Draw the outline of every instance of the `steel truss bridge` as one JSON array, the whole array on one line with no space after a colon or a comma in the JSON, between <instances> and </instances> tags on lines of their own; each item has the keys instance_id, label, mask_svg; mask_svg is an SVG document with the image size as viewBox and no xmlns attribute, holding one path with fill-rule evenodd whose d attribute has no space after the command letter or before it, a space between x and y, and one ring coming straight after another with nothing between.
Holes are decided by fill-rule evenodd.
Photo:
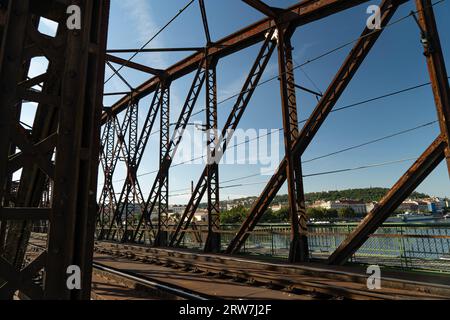
<instances>
[{"instance_id":1,"label":"steel truss bridge","mask_svg":"<svg viewBox=\"0 0 450 320\"><path fill-rule=\"evenodd\" d=\"M211 40L204 0L199 0L207 45L200 48L106 50L110 0L0 0L0 11L0 214L0 299L10 299L17 291L30 299L88 299L90 295L94 241L114 241L160 247L178 248L187 234L195 231L194 215L203 198L207 201L208 225L204 252L231 255L238 253L283 184L287 181L290 227L289 263L309 263L308 236L301 157L332 110L395 13L408 0L381 0L381 29L364 29L305 123L299 128L291 37L297 28L367 2L363 0L304 0L288 8L274 8L258 0L242 0L249 6L263 13L267 17L217 41ZM205 131L208 135L206 148L209 158L225 152L240 121L273 54L278 60L285 154L277 169L252 206L247 217L222 252L221 247L219 164L208 163L195 184L189 201L177 225L169 228L168 204L170 167L201 92L205 87ZM428 68L441 133L371 211L326 260L327 265L343 265L383 223L389 216L441 162L445 160L450 174L450 94L448 78L431 0L415 0L416 11L410 14L417 20L424 48L424 61ZM233 55L253 45L259 45L259 51L223 128L218 127L216 69L222 58ZM148 80L130 91L110 107L103 107L105 66L109 66L127 84L120 72L123 67L150 74ZM157 69L115 56L119 52L139 53L145 51L193 51L190 55L164 70ZM160 137L159 168L152 185L139 184L138 170L150 136L157 129ZM174 129L171 125L170 90L172 81L192 74L193 79ZM47 234L45 249L27 265L24 261L33 226L44 220ZM82 290L69 291L66 285L67 268L70 264L80 266L82 273ZM79 5L82 14L81 30L65 28L68 5ZM32 78L28 77L31 59L44 56L49 62L47 72ZM37 109L32 128L21 123L22 103L36 102ZM114 190L113 177L119 158L126 162L127 174L121 190ZM54 37L38 32L41 17L57 22L60 27ZM138 110L144 97L152 97L142 130L138 130ZM36 284L33 280L38 272L44 273L42 284ZM104 176L104 185L97 191L99 173ZM135 203L139 208L139 218L135 219ZM20 179L14 179L13 174L20 171Z\"/></svg>"}]
</instances>

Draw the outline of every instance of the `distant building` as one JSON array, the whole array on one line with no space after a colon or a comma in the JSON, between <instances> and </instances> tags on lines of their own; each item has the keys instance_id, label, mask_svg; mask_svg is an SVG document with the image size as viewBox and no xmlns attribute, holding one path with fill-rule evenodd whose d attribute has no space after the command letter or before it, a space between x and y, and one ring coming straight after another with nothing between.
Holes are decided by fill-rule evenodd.
<instances>
[{"instance_id":1,"label":"distant building","mask_svg":"<svg viewBox=\"0 0 450 320\"><path fill-rule=\"evenodd\" d=\"M438 212L437 211L437 207L436 203L432 202L431 202L429 203L428 204L428 211L434 213Z\"/></svg>"},{"instance_id":2,"label":"distant building","mask_svg":"<svg viewBox=\"0 0 450 320\"><path fill-rule=\"evenodd\" d=\"M436 210L436 212L442 212L447 206L446 200L435 197L436 198L431 198L431 202L435 204Z\"/></svg>"},{"instance_id":3,"label":"distant building","mask_svg":"<svg viewBox=\"0 0 450 320\"><path fill-rule=\"evenodd\" d=\"M182 205L173 205L175 206L171 206L170 209L174 214L183 214L186 208L186 206Z\"/></svg>"},{"instance_id":4,"label":"distant building","mask_svg":"<svg viewBox=\"0 0 450 320\"><path fill-rule=\"evenodd\" d=\"M280 204L277 204L270 206L270 209L274 212L278 211L282 209L282 205Z\"/></svg>"},{"instance_id":5,"label":"distant building","mask_svg":"<svg viewBox=\"0 0 450 320\"><path fill-rule=\"evenodd\" d=\"M198 222L207 222L208 220L208 213L206 209L199 209L195 212L194 217L195 221Z\"/></svg>"},{"instance_id":6,"label":"distant building","mask_svg":"<svg viewBox=\"0 0 450 320\"><path fill-rule=\"evenodd\" d=\"M402 202L398 208L398 210L405 211L413 212L417 212L419 210L419 206L417 201L407 200L406 200Z\"/></svg>"},{"instance_id":7,"label":"distant building","mask_svg":"<svg viewBox=\"0 0 450 320\"><path fill-rule=\"evenodd\" d=\"M435 213L438 212L442 212L446 205L444 200L442 200L436 197L431 198L421 199L407 199L400 205L398 209L403 211L414 212L420 212L424 213L429 212Z\"/></svg>"},{"instance_id":8,"label":"distant building","mask_svg":"<svg viewBox=\"0 0 450 320\"><path fill-rule=\"evenodd\" d=\"M421 212L429 212L429 206L430 202L428 201L419 200L417 201L418 205L418 211Z\"/></svg>"},{"instance_id":9,"label":"distant building","mask_svg":"<svg viewBox=\"0 0 450 320\"><path fill-rule=\"evenodd\" d=\"M368 207L366 203L354 200L339 200L337 201L317 201L311 206L314 207L319 207L325 209L334 209L338 210L344 208L349 208L353 209L355 213L361 214L365 214L368 212L368 208L373 208L373 204L371 203Z\"/></svg>"}]
</instances>

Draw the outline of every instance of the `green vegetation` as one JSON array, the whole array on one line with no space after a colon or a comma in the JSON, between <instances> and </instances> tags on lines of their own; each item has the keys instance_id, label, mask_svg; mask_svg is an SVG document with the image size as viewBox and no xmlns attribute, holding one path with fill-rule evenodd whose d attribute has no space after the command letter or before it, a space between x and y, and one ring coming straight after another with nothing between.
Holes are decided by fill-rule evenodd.
<instances>
[{"instance_id":1,"label":"green vegetation","mask_svg":"<svg viewBox=\"0 0 450 320\"><path fill-rule=\"evenodd\" d=\"M308 193L305 194L306 201L310 202L314 202L319 200L328 201L334 201L338 200L345 199L359 200L365 202L380 201L383 196L390 190L386 188L373 187L375 188L368 188L352 189L333 191L328 191ZM275 197L273 203L287 203L287 195L281 195ZM415 198L419 199L424 198L428 198L430 195L416 192L411 193L411 198Z\"/></svg>"},{"instance_id":2,"label":"green vegetation","mask_svg":"<svg viewBox=\"0 0 450 320\"><path fill-rule=\"evenodd\" d=\"M362 215L357 214L352 208L342 208L338 210L338 217L342 219L348 219L357 218L361 216Z\"/></svg>"},{"instance_id":3,"label":"green vegetation","mask_svg":"<svg viewBox=\"0 0 450 320\"><path fill-rule=\"evenodd\" d=\"M235 207L230 210L221 212L220 217L221 223L230 223L228 224L236 223L240 223L244 221L248 213L248 209L241 205ZM262 223L275 223L288 222L288 208L283 208L277 211L273 211L269 209L264 213L260 221Z\"/></svg>"},{"instance_id":4,"label":"green vegetation","mask_svg":"<svg viewBox=\"0 0 450 320\"><path fill-rule=\"evenodd\" d=\"M360 215L356 214L352 208L343 208L338 210L334 209L311 208L307 208L307 217L316 220L324 220L345 219L350 219L360 217ZM229 224L240 223L244 221L248 213L248 209L241 205L221 213L221 223ZM284 223L289 222L289 213L287 207L284 207L277 211L273 211L269 209L265 212L261 218L260 223Z\"/></svg>"},{"instance_id":5,"label":"green vegetation","mask_svg":"<svg viewBox=\"0 0 450 320\"><path fill-rule=\"evenodd\" d=\"M222 223L231 223L229 224L235 223L239 223L243 221L247 215L247 211L248 211L244 206L240 205L235 207L230 210L221 212L220 217L221 224Z\"/></svg>"},{"instance_id":6,"label":"green vegetation","mask_svg":"<svg viewBox=\"0 0 450 320\"><path fill-rule=\"evenodd\" d=\"M307 208L307 217L315 220L330 219L334 219L338 217L338 211L334 209L311 208Z\"/></svg>"},{"instance_id":7,"label":"green vegetation","mask_svg":"<svg viewBox=\"0 0 450 320\"><path fill-rule=\"evenodd\" d=\"M305 198L306 201L312 203L319 200L328 201L333 201L345 199L359 200L360 201L367 202L380 201L381 199L389 190L388 188L372 187L374 188L366 188L352 189L329 191L306 193ZM227 203L252 203L257 197L245 197L229 201ZM289 202L286 194L284 195L277 195L272 202L273 205L278 203L285 204ZM411 198L419 199L428 198L431 196L423 193L413 192ZM206 203L201 203L200 208L206 207Z\"/></svg>"},{"instance_id":8,"label":"green vegetation","mask_svg":"<svg viewBox=\"0 0 450 320\"><path fill-rule=\"evenodd\" d=\"M383 196L390 190L386 188L375 187L373 188L365 188L317 192L309 193L305 194L305 200L310 203L321 200L326 201L335 201L345 199L349 199L367 202L380 201ZM221 212L220 218L222 223L240 223L244 221L248 213L250 205L257 197L245 197L243 198L227 201L230 204L240 204L230 210ZM359 218L363 216L356 213L350 208L344 208L337 210L333 209L307 208L307 216L312 219L319 220L330 220L339 219L341 220ZM268 209L261 218L260 223L281 223L289 221L287 207L283 207L281 210L275 211ZM278 195L273 199L272 204L279 204L286 205L288 201L287 195ZM417 192L413 192L410 198L420 199L429 197L429 195ZM206 203L201 203L200 208L206 207Z\"/></svg>"},{"instance_id":9,"label":"green vegetation","mask_svg":"<svg viewBox=\"0 0 450 320\"><path fill-rule=\"evenodd\" d=\"M284 207L277 211L273 211L269 209L264 213L261 219L262 224L263 223L276 223L289 222L289 212L287 207Z\"/></svg>"}]
</instances>

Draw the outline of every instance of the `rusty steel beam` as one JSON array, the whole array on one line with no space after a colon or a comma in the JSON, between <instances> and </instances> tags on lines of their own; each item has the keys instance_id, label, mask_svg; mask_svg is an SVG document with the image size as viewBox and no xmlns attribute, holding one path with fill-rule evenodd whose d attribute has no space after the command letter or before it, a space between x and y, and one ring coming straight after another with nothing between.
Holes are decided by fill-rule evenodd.
<instances>
[{"instance_id":1,"label":"rusty steel beam","mask_svg":"<svg viewBox=\"0 0 450 320\"><path fill-rule=\"evenodd\" d=\"M8 27L10 32L8 32L3 40L0 55L0 86L2 89L0 93L0 206L5 194L5 189L6 179L8 175L8 166L10 150L10 136L12 132L14 122L16 93L17 91L17 84L21 79L21 71L22 63L21 58L24 52L28 14L29 7L27 1L20 0L10 4L11 8L6 12L4 12L5 20L15 11L19 12L16 17L10 19L11 21Z\"/></svg>"},{"instance_id":2,"label":"rusty steel beam","mask_svg":"<svg viewBox=\"0 0 450 320\"><path fill-rule=\"evenodd\" d=\"M104 174L104 185L101 191L98 203L99 207L97 215L97 228L100 228L100 232L97 235L98 240L104 237L103 233L105 225L109 223L112 219L117 203L116 197L113 184L113 175L116 155L114 153L116 145L116 135L115 116L110 115L108 121L104 127L104 129L101 140L101 149L100 161Z\"/></svg>"},{"instance_id":3,"label":"rusty steel beam","mask_svg":"<svg viewBox=\"0 0 450 320\"><path fill-rule=\"evenodd\" d=\"M298 138L299 134L298 125L297 106L293 65L291 39L293 29L281 26L278 29L278 60L280 84L280 90L282 113L285 153L287 161L286 171L288 188L288 196L290 228L290 244L288 260L291 262L303 262L308 261L309 257L307 234L307 222L301 162L300 157L293 155L293 144Z\"/></svg>"},{"instance_id":4,"label":"rusty steel beam","mask_svg":"<svg viewBox=\"0 0 450 320\"><path fill-rule=\"evenodd\" d=\"M448 170L450 175L450 142L449 138L450 118L450 94L447 73L441 47L431 1L427 0L416 0L417 9L419 17L418 21L421 33L424 50L431 82L440 126L441 134L412 166L400 179L380 202L328 258L328 264L344 264L364 243L372 233L376 231L395 209L401 204L444 158L446 158Z\"/></svg>"},{"instance_id":5,"label":"rusty steel beam","mask_svg":"<svg viewBox=\"0 0 450 320\"><path fill-rule=\"evenodd\" d=\"M206 181L207 204L208 220L208 232L205 244L204 251L218 253L221 247L220 228L220 209L219 186L219 160L216 153L216 146L220 144L218 133L217 98L217 60L209 58L205 60L206 79L205 83L206 87L206 128L205 126L207 140L206 143L207 154Z\"/></svg>"},{"instance_id":6,"label":"rusty steel beam","mask_svg":"<svg viewBox=\"0 0 450 320\"><path fill-rule=\"evenodd\" d=\"M137 137L137 115L133 118L132 114L139 112L137 107L129 108L124 120L128 123L126 128L133 128L133 136L129 135L128 140L128 147L123 139L124 137L123 133L120 134L122 140L124 157L126 160L127 174L119 199L118 204L123 204L116 207L113 218L110 222L110 226L107 232L108 239L112 233L113 239L117 231L112 232L112 228L115 222L119 231L123 227L122 222L122 218L125 212L126 222L126 227L128 224L128 218L134 219L134 206L137 202L141 210L141 215L145 210L145 199L137 178L137 172L139 168L153 128L157 118L158 112L160 113L162 96L163 92L158 88L152 99L139 139ZM130 241L134 236L134 224L132 229L128 230L120 237L122 241ZM150 228L154 228L149 220L148 224ZM128 206L129 202L133 206Z\"/></svg>"},{"instance_id":7,"label":"rusty steel beam","mask_svg":"<svg viewBox=\"0 0 450 320\"><path fill-rule=\"evenodd\" d=\"M330 256L327 261L328 264L341 265L345 263L364 243L372 233L374 233L391 214L417 187L439 164L445 157L445 150L448 146L441 134L427 149L420 157L398 181L375 207L347 237Z\"/></svg>"},{"instance_id":8,"label":"rusty steel beam","mask_svg":"<svg viewBox=\"0 0 450 320\"><path fill-rule=\"evenodd\" d=\"M351 8L368 1L369 0L304 0L293 6L284 10L278 20L279 23L291 23L291 25L297 27L315 21L344 10ZM276 22L271 18L266 18L228 36L218 41L208 49L208 56L218 59L229 55L253 45L264 40L265 34L276 26ZM173 81L195 70L200 62L205 58L205 52L198 52L182 60L165 70L167 77ZM153 92L160 81L160 77L153 77L136 88L136 97L141 98ZM114 104L112 108L114 114L119 113L126 108L129 102L129 97L124 97ZM101 120L103 124L106 120L106 113Z\"/></svg>"},{"instance_id":9,"label":"rusty steel beam","mask_svg":"<svg viewBox=\"0 0 450 320\"><path fill-rule=\"evenodd\" d=\"M447 143L447 147L445 152L448 171L450 178L450 92L447 71L435 19L431 0L416 0L416 4L419 17L418 22L422 32L422 43L424 46L424 55L425 55L433 92L441 133Z\"/></svg>"},{"instance_id":10,"label":"rusty steel beam","mask_svg":"<svg viewBox=\"0 0 450 320\"><path fill-rule=\"evenodd\" d=\"M274 8L259 0L241 0L244 2L248 5L259 11L269 17L276 19L277 17L277 12L280 12L280 9L276 8Z\"/></svg>"},{"instance_id":11,"label":"rusty steel beam","mask_svg":"<svg viewBox=\"0 0 450 320\"><path fill-rule=\"evenodd\" d=\"M133 233L134 223L134 213L136 203L142 209L144 202L143 194L137 178L137 171L138 169L160 107L160 90L157 90L152 100L138 141L138 103L132 103L127 110L122 126L117 125L119 144L116 146L115 161L120 157L119 152L121 152L127 169L127 174L118 200L112 218L109 222L109 227L107 231L103 228L100 233L102 238L113 239L117 236L119 241L127 241L131 239ZM112 230L115 224L117 229ZM115 168L115 163L112 170L112 172ZM126 131L121 131L123 127ZM111 182L111 189L113 187Z\"/></svg>"},{"instance_id":12,"label":"rusty steel beam","mask_svg":"<svg viewBox=\"0 0 450 320\"><path fill-rule=\"evenodd\" d=\"M114 56L110 54L106 54L106 60L117 64L143 72L158 76L161 76L164 72L164 70L157 69L153 68L140 64L130 61Z\"/></svg>"},{"instance_id":13,"label":"rusty steel beam","mask_svg":"<svg viewBox=\"0 0 450 320\"><path fill-rule=\"evenodd\" d=\"M171 144L170 135L170 82L163 82L161 90L160 121L160 129L159 170L163 173L159 177L159 192L158 196L159 200L158 205L158 215L157 232L154 244L156 246L167 246L168 239L169 215L168 211L169 209L169 169L166 165L166 156L170 151Z\"/></svg>"},{"instance_id":14,"label":"rusty steel beam","mask_svg":"<svg viewBox=\"0 0 450 320\"><path fill-rule=\"evenodd\" d=\"M47 254L45 299L90 299L90 288L96 212L96 195L100 145L99 129L103 95L103 79L105 68L105 55L110 4L109 0L99 1L84 1L80 6L84 16L81 30L68 30L64 69L61 88L61 101L58 119L58 137L55 161L55 178L53 186L53 197L48 238L48 250ZM71 265L79 266L83 275L81 291L70 291L66 284L67 268ZM89 49L93 46L97 48L93 53Z\"/></svg>"},{"instance_id":15,"label":"rusty steel beam","mask_svg":"<svg viewBox=\"0 0 450 320\"><path fill-rule=\"evenodd\" d=\"M9 46L4 41L8 35L5 33L12 33L17 45L22 45L28 49L23 50L21 54L26 57L21 60L23 56L17 55L18 56L11 55L13 64L19 60L22 64L21 68L17 70L18 74L9 73L7 76L13 82L17 75L20 83L26 80L30 63L31 55L28 48L35 43L39 43L41 37L34 37L31 39L27 35L37 26L38 18L33 14L31 9L23 11L23 1L22 8L16 7L10 4L7 16L11 17L11 20L7 19L7 26L3 35L3 43L2 54L6 51L3 49ZM12 174L7 174L6 181L6 185L1 185L0 189L4 188L5 192L3 198L1 195L2 191L0 191L0 197L3 201L3 206L28 207L32 207L37 205L40 197L41 188L43 187L44 174L31 163L25 161L20 180L13 190ZM2 229L6 231L4 235L4 249L2 253L4 258L8 260L16 269L20 268L23 262L28 239L31 222L26 220L14 220L3 223ZM22 100L17 97L23 93L20 84L16 84L14 101L10 101L11 105L7 105L0 104L0 109L3 108L7 109L11 106L16 106L11 110L14 123L18 123L20 118ZM28 24L29 28L22 39L22 35L14 35L14 31L11 31L10 26L16 26L27 13L29 11ZM35 129L32 133L32 139L36 142L46 137L48 132L44 129L39 132ZM9 151L1 154L12 155L16 152L16 144L11 140ZM36 118L39 118L38 114L43 105L39 103ZM42 94L51 94L50 90L44 89ZM20 11L16 20L14 14L15 10ZM52 106L46 105L51 114ZM10 90L2 85L4 92ZM4 61L1 62L2 68L5 67ZM50 71L53 65L49 66ZM9 137L2 137L6 140ZM13 128L17 128L12 123ZM10 85L14 85L11 81Z\"/></svg>"},{"instance_id":16,"label":"rusty steel beam","mask_svg":"<svg viewBox=\"0 0 450 320\"><path fill-rule=\"evenodd\" d=\"M107 50L107 53L111 54L112 53L134 53L138 52L142 53L163 52L170 52L191 51L201 51L205 49L204 47L178 47L176 48L154 48L134 49L111 49Z\"/></svg>"},{"instance_id":17,"label":"rusty steel beam","mask_svg":"<svg viewBox=\"0 0 450 320\"><path fill-rule=\"evenodd\" d=\"M102 76L104 72L109 1L84 1L81 5L84 14L82 30L72 31L60 27L55 38L46 36L38 32L39 16L49 17L63 26L67 22L66 6L59 1L45 0L40 1L20 0L10 2L6 27L3 36L0 63L0 80L9 79L2 86L2 93L10 89L7 101L0 94L0 112L11 112L9 121L0 122L0 132L7 134L2 139L0 145L16 146L20 142L24 151L16 153L16 148L5 150L0 154L7 157L8 166L15 168L17 163L23 164L20 180L16 188L14 199L1 203L2 210L15 219L12 206L16 207L20 220L8 221L5 249L2 256L2 271L8 272L7 276L1 275L0 297L10 299L16 290L30 299L90 299L90 273L92 258L94 232L99 144L98 136L100 125L103 84ZM47 217L50 227L47 249L37 258L23 269L24 257L31 231L32 220ZM27 80L30 59L36 56L44 56L50 61L45 77L40 78L43 83L41 91L31 91L30 85L37 79ZM24 131L17 116L20 112L22 101L30 97L39 102L32 129ZM65 284L68 265L78 265L83 275L82 290L70 291ZM49 152L56 144L56 150L54 175L39 169L45 161L52 166L53 152ZM45 273L43 287L33 284L32 280L42 268ZM53 181L51 201L45 200L50 175ZM1 183L0 188L2 196L11 192L10 185ZM0 179L3 183L10 173L0 172ZM36 209L46 202L53 208ZM26 156L27 151L36 155L32 157ZM57 131L56 143L52 142Z\"/></svg>"},{"instance_id":18,"label":"rusty steel beam","mask_svg":"<svg viewBox=\"0 0 450 320\"><path fill-rule=\"evenodd\" d=\"M132 92L128 91L124 91L122 92L111 92L105 93L102 95L107 96L123 95L128 95Z\"/></svg>"},{"instance_id":19,"label":"rusty steel beam","mask_svg":"<svg viewBox=\"0 0 450 320\"><path fill-rule=\"evenodd\" d=\"M114 131L117 136L117 142L115 143L111 158L113 160L106 170L102 160L103 170L105 174L105 180L103 190L106 189L108 194L111 194L109 201L114 203L110 205L113 210L108 217L108 223L106 224L100 224L101 228L98 234L98 239L103 239L109 237L113 223L115 223L116 212L118 208L117 203L119 203L116 198L112 179L118 162L121 155L125 161L128 169L128 150L125 138L127 135L130 128L130 120L132 109L132 105L130 105L125 114L122 124L120 124L117 116L111 114L109 121L113 122ZM99 200L99 204L97 216L97 221L103 213L102 210L106 205L108 198L104 197ZM105 149L109 147L104 139L111 138L104 135L101 141L102 148L101 155L103 160L106 156ZM121 196L123 195L124 189L122 189ZM104 127L104 131L109 128ZM124 187L125 189L126 182L125 181ZM112 225L108 228L108 224ZM105 111L109 113L109 110ZM128 179L128 174L126 180ZM106 227L108 231L104 228Z\"/></svg>"},{"instance_id":20,"label":"rusty steel beam","mask_svg":"<svg viewBox=\"0 0 450 320\"><path fill-rule=\"evenodd\" d=\"M386 26L396 11L399 5L407 1L384 0L380 6L382 16L381 21L382 30L372 30L365 28L359 39L355 44L313 112L305 124L294 144L292 153L297 157L301 157L303 153L306 149L340 97L361 65L367 55L383 31L385 25ZM225 252L230 254L238 252L266 210L286 180L287 157L284 158L259 197L252 206L246 219L237 233L230 243Z\"/></svg>"}]
</instances>

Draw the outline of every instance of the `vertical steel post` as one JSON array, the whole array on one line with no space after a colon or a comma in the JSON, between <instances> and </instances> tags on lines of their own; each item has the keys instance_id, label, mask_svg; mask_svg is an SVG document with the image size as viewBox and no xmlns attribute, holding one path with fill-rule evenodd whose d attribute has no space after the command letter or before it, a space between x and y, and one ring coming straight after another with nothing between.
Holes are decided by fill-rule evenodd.
<instances>
[{"instance_id":1,"label":"vertical steel post","mask_svg":"<svg viewBox=\"0 0 450 320\"><path fill-rule=\"evenodd\" d=\"M208 231L207 238L204 249L205 252L220 252L220 210L219 187L219 162L220 158L216 156L216 146L220 145L218 133L217 102L217 83L216 74L217 60L208 58L205 59L206 79L206 128L207 166L207 199L208 221Z\"/></svg>"},{"instance_id":2,"label":"vertical steel post","mask_svg":"<svg viewBox=\"0 0 450 320\"><path fill-rule=\"evenodd\" d=\"M168 214L169 186L169 169L168 162L165 157L169 154L168 151L170 147L170 83L166 80L161 84L160 119L160 170L162 173L159 178L160 192L159 196L158 217L157 233L154 245L157 246L167 246L168 238L168 228L169 218Z\"/></svg>"},{"instance_id":3,"label":"vertical steel post","mask_svg":"<svg viewBox=\"0 0 450 320\"><path fill-rule=\"evenodd\" d=\"M92 9L86 9L85 14L91 14L91 25L89 35L89 47L94 46L97 50L88 50L85 96L83 104L86 111L83 121L81 144L81 155L79 180L80 190L78 197L76 233L74 264L79 266L82 272L81 290L72 290L71 299L84 300L89 300L91 296L92 272L93 255L97 207L98 170L99 166L101 117L103 106L105 63L109 22L110 0L92 2Z\"/></svg>"},{"instance_id":4,"label":"vertical steel post","mask_svg":"<svg viewBox=\"0 0 450 320\"><path fill-rule=\"evenodd\" d=\"M280 82L280 87L284 134L285 153L287 160L287 166L286 170L288 187L289 216L291 225L289 260L291 262L307 261L309 257L307 237L306 214L301 163L300 157L293 155L293 146L299 135L296 98L292 53L292 48L290 39L294 31L290 28L278 27L278 58Z\"/></svg>"},{"instance_id":5,"label":"vertical steel post","mask_svg":"<svg viewBox=\"0 0 450 320\"><path fill-rule=\"evenodd\" d=\"M113 184L113 175L115 159L115 145L116 147L115 138L116 134L115 125L115 116L110 114L104 128L103 135L101 141L102 148L101 157L101 163L103 167L104 175L104 183L98 203L99 203L99 207L97 221L97 227L101 229L97 239L103 239L105 235L105 227L112 221L116 205L116 199ZM104 111L109 113L109 110Z\"/></svg>"},{"instance_id":6,"label":"vertical steel post","mask_svg":"<svg viewBox=\"0 0 450 320\"><path fill-rule=\"evenodd\" d=\"M133 224L136 204L139 203L137 193L135 188L137 175L136 170L135 154L137 153L138 139L138 123L139 109L137 101L133 101L131 107L129 121L128 151L127 158L127 191L124 206L125 214L124 221L124 230L120 242L127 242L132 237L133 231Z\"/></svg>"},{"instance_id":7,"label":"vertical steel post","mask_svg":"<svg viewBox=\"0 0 450 320\"><path fill-rule=\"evenodd\" d=\"M108 15L109 1L91 1L81 3L83 15L81 30L68 30L63 73L61 81L61 99L58 120L58 135L56 147L53 199L53 205L50 216L49 240L45 282L45 299L88 299L90 295L90 277L92 265L93 243L96 210L94 205L95 201L99 148L98 126L102 103L103 86L99 86L98 78L102 78L104 71L105 34L107 33L105 20ZM67 270L68 266L79 266L81 273L83 287L78 291L67 288ZM93 47L97 48L92 52Z\"/></svg>"}]
</instances>

